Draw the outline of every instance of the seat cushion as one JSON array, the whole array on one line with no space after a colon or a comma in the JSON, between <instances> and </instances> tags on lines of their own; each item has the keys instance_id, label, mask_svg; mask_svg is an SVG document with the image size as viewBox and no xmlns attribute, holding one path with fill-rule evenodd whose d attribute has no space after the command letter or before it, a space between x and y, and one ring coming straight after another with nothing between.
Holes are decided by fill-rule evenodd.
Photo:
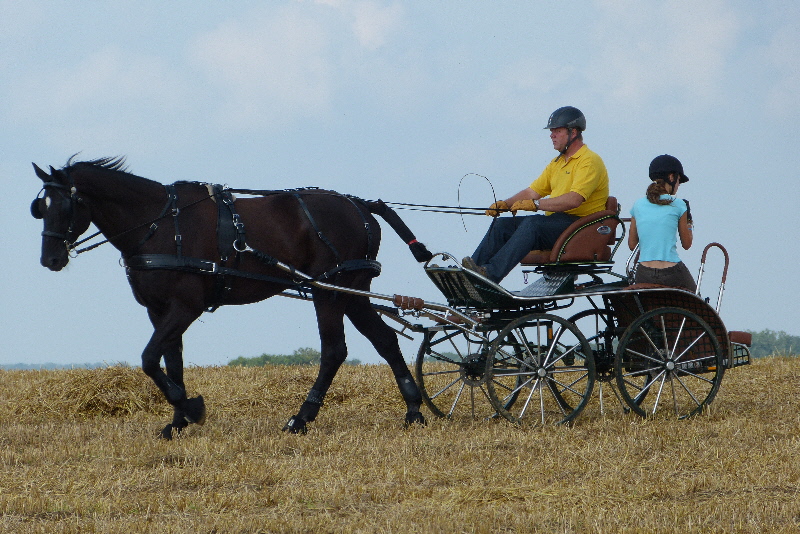
<instances>
[{"instance_id":1,"label":"seat cushion","mask_svg":"<svg viewBox=\"0 0 800 534\"><path fill-rule=\"evenodd\" d=\"M545 264L550 262L551 250L533 250L526 255L521 262L521 264L526 265L534 265Z\"/></svg>"},{"instance_id":2,"label":"seat cushion","mask_svg":"<svg viewBox=\"0 0 800 534\"><path fill-rule=\"evenodd\" d=\"M616 227L619 221L616 217L616 212L605 210L579 219L572 223L560 236L551 251L533 250L520 261L524 265L538 265L558 262L603 261L609 260L611 256L611 246L614 242L616 234Z\"/></svg>"},{"instance_id":3,"label":"seat cushion","mask_svg":"<svg viewBox=\"0 0 800 534\"><path fill-rule=\"evenodd\" d=\"M752 345L752 334L748 332L740 331L728 331L730 341L733 343L736 343L748 346L748 347Z\"/></svg>"},{"instance_id":4,"label":"seat cushion","mask_svg":"<svg viewBox=\"0 0 800 534\"><path fill-rule=\"evenodd\" d=\"M609 196L606 203L606 210L600 211L581 218L571 224L561 235L555 244L552 250L534 250L527 254L521 261L521 265L540 265L559 262L585 262L607 261L611 258L612 248L616 239L616 228L619 222L617 216L619 212L619 206L616 197Z\"/></svg>"}]
</instances>

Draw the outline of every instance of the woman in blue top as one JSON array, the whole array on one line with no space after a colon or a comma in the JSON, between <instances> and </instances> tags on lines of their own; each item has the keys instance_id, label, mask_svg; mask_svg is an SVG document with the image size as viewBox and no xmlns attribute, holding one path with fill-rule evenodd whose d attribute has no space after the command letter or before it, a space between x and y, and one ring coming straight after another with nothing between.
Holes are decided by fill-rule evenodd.
<instances>
[{"instance_id":1,"label":"woman in blue top","mask_svg":"<svg viewBox=\"0 0 800 534\"><path fill-rule=\"evenodd\" d=\"M649 175L653 183L648 187L645 198L637 200L631 210L631 220L629 236L629 246L632 251L639 244L639 257L635 277L635 283L651 283L682 288L695 292L696 288L695 280L677 254L677 238L679 237L683 249L688 250L692 244L692 227L688 203L675 197L680 185L688 180L678 159L669 155L660 155L651 162L649 169Z\"/></svg>"}]
</instances>

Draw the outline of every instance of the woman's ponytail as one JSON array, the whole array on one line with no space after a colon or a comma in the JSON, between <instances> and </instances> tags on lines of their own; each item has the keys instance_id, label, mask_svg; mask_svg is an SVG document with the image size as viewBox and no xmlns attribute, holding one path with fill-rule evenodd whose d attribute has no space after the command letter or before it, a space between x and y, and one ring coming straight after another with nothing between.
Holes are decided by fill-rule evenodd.
<instances>
[{"instance_id":1,"label":"woman's ponytail","mask_svg":"<svg viewBox=\"0 0 800 534\"><path fill-rule=\"evenodd\" d=\"M646 193L647 198L651 203L659 205L667 205L671 203L673 199L662 199L661 196L668 193L665 185L669 178L669 173L653 173L653 176L651 176L652 182L648 187ZM660 174L657 177L656 174Z\"/></svg>"}]
</instances>

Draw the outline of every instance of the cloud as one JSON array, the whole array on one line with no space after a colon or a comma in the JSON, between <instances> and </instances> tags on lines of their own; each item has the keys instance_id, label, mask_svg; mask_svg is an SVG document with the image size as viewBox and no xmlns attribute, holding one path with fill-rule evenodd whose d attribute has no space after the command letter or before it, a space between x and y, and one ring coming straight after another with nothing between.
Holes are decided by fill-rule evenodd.
<instances>
[{"instance_id":1,"label":"cloud","mask_svg":"<svg viewBox=\"0 0 800 534\"><path fill-rule=\"evenodd\" d=\"M164 135L166 122L186 109L187 99L183 84L177 77L174 69L162 58L124 51L118 46L113 45L95 49L73 64L66 66L61 62L57 68L48 68L46 76L41 69L17 70L6 86L9 104L4 111L8 126L22 128L22 132L37 129L56 145L69 152L97 145L132 145L134 141L148 143Z\"/></svg>"},{"instance_id":2,"label":"cloud","mask_svg":"<svg viewBox=\"0 0 800 534\"><path fill-rule=\"evenodd\" d=\"M381 5L377 2L370 1L338 0L314 0L315 4L328 6L337 10L348 19L351 30L361 46L371 50L375 50L385 45L396 34L403 24L404 10L400 3L393 3L389 5Z\"/></svg>"},{"instance_id":3,"label":"cloud","mask_svg":"<svg viewBox=\"0 0 800 534\"><path fill-rule=\"evenodd\" d=\"M197 38L191 53L195 65L218 90L219 105L216 112L218 122L235 127L246 128L262 126L271 122L299 116L309 116L326 109L331 98L332 86L332 73L329 55L329 34L327 28L312 16L290 6L276 12L272 10L257 11L239 19L226 22L212 31Z\"/></svg>"},{"instance_id":4,"label":"cloud","mask_svg":"<svg viewBox=\"0 0 800 534\"><path fill-rule=\"evenodd\" d=\"M379 51L401 31L404 10L400 4L383 5L375 2L338 0L317 0L313 1L297 1L277 9L272 7L259 9L225 22L195 40L191 53L193 63L215 90L217 102L211 104L218 124L235 129L250 129L281 125L303 118L324 116L330 112L339 92L345 87L361 89L379 80L382 64Z\"/></svg>"},{"instance_id":5,"label":"cloud","mask_svg":"<svg viewBox=\"0 0 800 534\"><path fill-rule=\"evenodd\" d=\"M553 99L552 94L557 93L562 100L573 93L561 88L567 88L576 75L574 66L543 57L531 55L501 66L484 81L476 85L476 91L462 89L466 94L465 98L459 101L462 119L468 120L477 116L480 121L509 121L513 123L540 123L543 127L550 112L544 103Z\"/></svg>"},{"instance_id":6,"label":"cloud","mask_svg":"<svg viewBox=\"0 0 800 534\"><path fill-rule=\"evenodd\" d=\"M775 28L768 46L764 53L764 58L773 71L769 77L770 82L767 86L766 99L766 107L768 112L775 117L800 114L800 104L797 97L800 91L800 30L794 21Z\"/></svg>"},{"instance_id":7,"label":"cloud","mask_svg":"<svg viewBox=\"0 0 800 534\"><path fill-rule=\"evenodd\" d=\"M399 4L382 7L370 2L358 2L353 5L353 30L359 42L363 47L374 50L386 44L402 25L403 9Z\"/></svg>"},{"instance_id":8,"label":"cloud","mask_svg":"<svg viewBox=\"0 0 800 534\"><path fill-rule=\"evenodd\" d=\"M588 69L589 82L613 101L637 105L645 105L659 99L671 103L691 106L708 104L719 94L728 55L735 46L740 26L736 13L722 0L699 2L691 0L675 0L653 3L630 0L602 0L597 2L599 18L595 28L596 52Z\"/></svg>"}]
</instances>

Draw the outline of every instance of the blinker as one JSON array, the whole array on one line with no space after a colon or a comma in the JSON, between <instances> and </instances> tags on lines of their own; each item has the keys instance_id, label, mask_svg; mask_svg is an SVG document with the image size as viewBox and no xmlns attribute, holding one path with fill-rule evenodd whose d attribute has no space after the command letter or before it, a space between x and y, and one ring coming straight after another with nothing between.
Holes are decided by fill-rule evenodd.
<instances>
[{"instance_id":1,"label":"blinker","mask_svg":"<svg viewBox=\"0 0 800 534\"><path fill-rule=\"evenodd\" d=\"M32 201L30 208L31 215L36 219L43 219L43 215L40 209L40 198L37 198Z\"/></svg>"}]
</instances>

